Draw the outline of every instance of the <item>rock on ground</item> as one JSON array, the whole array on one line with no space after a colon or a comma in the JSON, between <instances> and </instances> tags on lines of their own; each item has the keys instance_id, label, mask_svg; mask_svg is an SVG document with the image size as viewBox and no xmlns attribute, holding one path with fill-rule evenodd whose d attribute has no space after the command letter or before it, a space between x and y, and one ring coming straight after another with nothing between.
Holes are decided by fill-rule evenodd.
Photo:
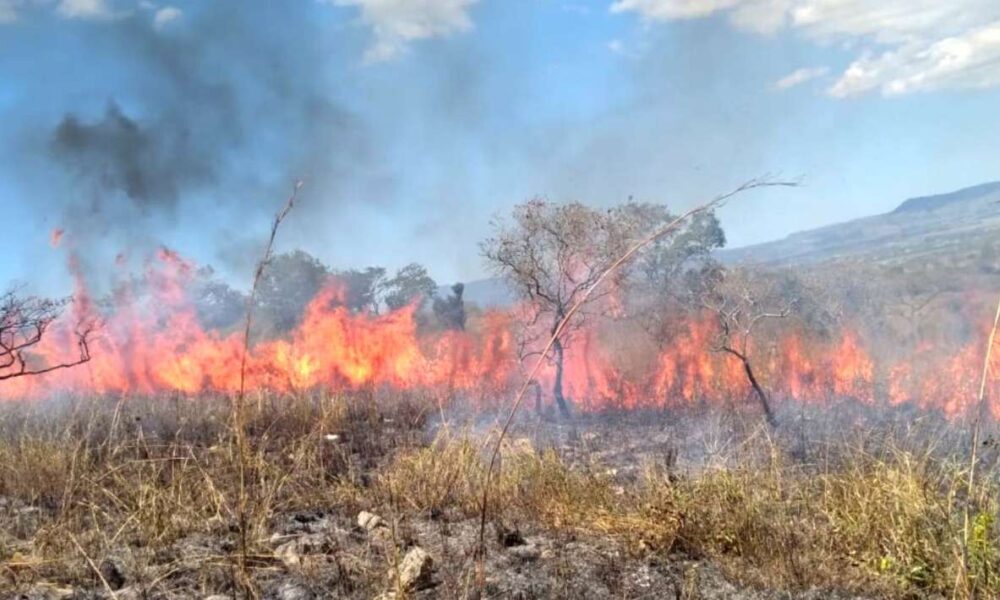
<instances>
[{"instance_id":1,"label":"rock on ground","mask_svg":"<svg viewBox=\"0 0 1000 600\"><path fill-rule=\"evenodd\" d=\"M380 527L385 526L384 520L378 515L366 511L362 511L358 514L357 521L358 526L367 531L371 531Z\"/></svg>"},{"instance_id":2,"label":"rock on ground","mask_svg":"<svg viewBox=\"0 0 1000 600\"><path fill-rule=\"evenodd\" d=\"M413 547L406 554L400 564L398 575L398 583L401 588L408 591L427 587L430 583L434 568L433 559L426 551L419 547ZM390 579L395 583L395 572L393 569L390 573Z\"/></svg>"}]
</instances>

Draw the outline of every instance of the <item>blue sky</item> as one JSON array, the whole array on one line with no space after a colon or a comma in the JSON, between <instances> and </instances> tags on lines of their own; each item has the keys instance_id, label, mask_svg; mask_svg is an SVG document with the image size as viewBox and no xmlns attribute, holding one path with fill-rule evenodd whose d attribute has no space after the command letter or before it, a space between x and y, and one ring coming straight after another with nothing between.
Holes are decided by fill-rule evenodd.
<instances>
[{"instance_id":1,"label":"blue sky","mask_svg":"<svg viewBox=\"0 0 1000 600\"><path fill-rule=\"evenodd\" d=\"M532 195L608 206L632 197L682 208L766 172L804 178L804 187L743 197L720 213L732 246L760 242L805 229L891 209L906 197L941 192L1000 178L996 147L1000 132L1000 4L993 0L551 0L231 0L158 2L129 0L0 0L0 198L9 238L0 268L0 282L23 281L44 291L66 285L65 251L49 247L49 231L59 226L95 277L108 277L120 252L138 269L149 249L164 243L238 281L246 276L274 212L298 176L305 180L300 204L281 233L282 248L302 247L335 267L424 263L442 283L484 276L476 244L489 233L489 220Z\"/></svg>"}]
</instances>

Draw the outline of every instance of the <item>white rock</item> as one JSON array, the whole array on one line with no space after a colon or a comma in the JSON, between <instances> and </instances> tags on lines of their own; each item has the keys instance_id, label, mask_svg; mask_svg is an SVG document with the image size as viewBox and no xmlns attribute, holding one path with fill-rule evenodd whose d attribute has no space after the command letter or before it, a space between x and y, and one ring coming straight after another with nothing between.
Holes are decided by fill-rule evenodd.
<instances>
[{"instance_id":1,"label":"white rock","mask_svg":"<svg viewBox=\"0 0 1000 600\"><path fill-rule=\"evenodd\" d=\"M322 534L307 534L295 538L278 546L274 553L286 567L291 568L306 566L325 561L334 550L326 536Z\"/></svg>"},{"instance_id":2,"label":"white rock","mask_svg":"<svg viewBox=\"0 0 1000 600\"><path fill-rule=\"evenodd\" d=\"M430 581L434 569L432 557L420 547L414 546L405 555L399 567L398 583L402 589L408 591L425 587ZM395 583L395 572L390 570L390 579Z\"/></svg>"},{"instance_id":3,"label":"white rock","mask_svg":"<svg viewBox=\"0 0 1000 600\"><path fill-rule=\"evenodd\" d=\"M384 520L376 514L365 511L361 511L357 517L357 522L358 526L370 532L377 528L386 526Z\"/></svg>"}]
</instances>

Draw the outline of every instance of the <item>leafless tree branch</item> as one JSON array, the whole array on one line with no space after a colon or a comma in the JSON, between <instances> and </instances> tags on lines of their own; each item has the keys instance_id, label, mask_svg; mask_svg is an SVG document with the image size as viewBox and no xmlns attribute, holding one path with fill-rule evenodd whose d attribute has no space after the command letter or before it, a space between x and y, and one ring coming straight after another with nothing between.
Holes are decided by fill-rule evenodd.
<instances>
[{"instance_id":1,"label":"leafless tree branch","mask_svg":"<svg viewBox=\"0 0 1000 600\"><path fill-rule=\"evenodd\" d=\"M52 325L60 316L69 300L52 300L20 295L12 289L0 296L0 381L22 377L43 375L54 371L71 368L87 362L91 359L90 338L97 324L86 316L77 325L74 333L78 353L75 358L56 363L36 366L31 364L30 352L40 344Z\"/></svg>"}]
</instances>

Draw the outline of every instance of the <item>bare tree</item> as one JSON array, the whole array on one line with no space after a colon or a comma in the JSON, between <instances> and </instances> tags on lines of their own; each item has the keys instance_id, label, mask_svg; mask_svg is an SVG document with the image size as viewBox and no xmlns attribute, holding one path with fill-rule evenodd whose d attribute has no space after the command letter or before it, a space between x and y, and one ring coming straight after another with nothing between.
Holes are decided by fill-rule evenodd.
<instances>
[{"instance_id":1,"label":"bare tree","mask_svg":"<svg viewBox=\"0 0 1000 600\"><path fill-rule=\"evenodd\" d=\"M31 356L32 349L38 347L51 326L61 314L69 301L44 299L30 296L22 296L11 290L0 295L0 381L21 377L38 375L83 364L90 360L89 337L95 327L93 321L85 318L78 323L74 333L78 354L75 358L55 363L47 363Z\"/></svg>"},{"instance_id":2,"label":"bare tree","mask_svg":"<svg viewBox=\"0 0 1000 600\"><path fill-rule=\"evenodd\" d=\"M637 254L651 243L671 233L688 220L710 210L718 208L728 200L746 191L768 187L794 187L797 183L760 179L749 181L731 191L693 208L669 222L653 229L629 244L625 252L613 260L605 271L600 274L591 286L585 290L569 308L562 321L556 325L550 338L542 350L515 397L513 403L496 439L486 473L479 513L479 535L476 553L476 583L481 592L485 586L485 557L486 553L485 536L490 493L493 476L502 445L528 389L534 383L534 378L557 340L569 323L591 297L596 290L601 289L604 282L613 280L613 276L629 264Z\"/></svg>"},{"instance_id":3,"label":"bare tree","mask_svg":"<svg viewBox=\"0 0 1000 600\"><path fill-rule=\"evenodd\" d=\"M698 295L700 306L710 311L717 320L719 329L711 350L725 353L740 361L749 383L759 402L769 424L773 427L777 424L769 396L753 367L752 355L755 344L755 339L769 322L788 318L806 304L807 293L802 283L786 273L766 272L760 271L752 273L741 269L723 270L718 268L714 277L704 279L702 291Z\"/></svg>"},{"instance_id":4,"label":"bare tree","mask_svg":"<svg viewBox=\"0 0 1000 600\"><path fill-rule=\"evenodd\" d=\"M495 234L481 244L481 254L496 274L507 280L519 298L525 301L529 314L525 335L555 336L551 358L555 371L552 394L563 416L570 414L563 388L564 359L567 343L591 316L602 311L607 299L625 279L626 271L615 271L612 284L590 295L584 296L609 268L647 228L629 204L601 211L578 203L554 204L538 198L514 207L511 222L497 221L493 222ZM557 336L559 325L581 298L584 304Z\"/></svg>"}]
</instances>

